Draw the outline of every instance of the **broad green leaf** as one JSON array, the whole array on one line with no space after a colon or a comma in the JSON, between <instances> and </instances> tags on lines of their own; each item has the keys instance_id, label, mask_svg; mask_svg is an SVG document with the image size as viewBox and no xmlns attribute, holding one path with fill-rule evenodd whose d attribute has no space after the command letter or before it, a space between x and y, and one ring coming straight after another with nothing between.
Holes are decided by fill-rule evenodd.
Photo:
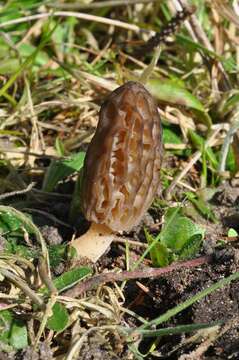
<instances>
[{"instance_id":1,"label":"broad green leaf","mask_svg":"<svg viewBox=\"0 0 239 360\"><path fill-rule=\"evenodd\" d=\"M176 144L181 144L183 143L182 140L179 135L176 134L173 130L168 127L164 127L163 132L163 143Z\"/></svg>"},{"instance_id":2,"label":"broad green leaf","mask_svg":"<svg viewBox=\"0 0 239 360\"><path fill-rule=\"evenodd\" d=\"M20 66L19 59L13 58L9 58L6 60L4 60L0 62L0 75L8 75L13 73L17 71L18 67Z\"/></svg>"},{"instance_id":3,"label":"broad green leaf","mask_svg":"<svg viewBox=\"0 0 239 360\"><path fill-rule=\"evenodd\" d=\"M239 235L237 231L235 229L231 228L228 230L228 237L238 237Z\"/></svg>"},{"instance_id":4,"label":"broad green leaf","mask_svg":"<svg viewBox=\"0 0 239 360\"><path fill-rule=\"evenodd\" d=\"M73 155L68 159L65 159L53 160L50 164L45 175L43 183L43 190L49 192L53 191L58 182L64 179L69 176L75 172L80 170L83 166L84 162L85 154L84 152L80 152Z\"/></svg>"},{"instance_id":5,"label":"broad green leaf","mask_svg":"<svg viewBox=\"0 0 239 360\"><path fill-rule=\"evenodd\" d=\"M66 308L64 305L58 302L56 302L53 307L52 310L52 316L48 319L47 323L47 327L50 329L58 332L64 330L68 323L69 316Z\"/></svg>"},{"instance_id":6,"label":"broad green leaf","mask_svg":"<svg viewBox=\"0 0 239 360\"><path fill-rule=\"evenodd\" d=\"M211 120L209 116L205 110L201 102L183 86L179 85L177 81L169 79L151 79L147 82L146 87L153 96L158 100L167 102L173 104L184 106L195 110L200 112L200 116L197 117L210 128L211 125Z\"/></svg>"},{"instance_id":7,"label":"broad green leaf","mask_svg":"<svg viewBox=\"0 0 239 360\"><path fill-rule=\"evenodd\" d=\"M169 263L169 259L170 253L167 247L161 243L159 242L157 243L156 243L150 251L150 257L152 261L153 266L158 267L163 267L168 265ZM145 233L146 239L149 245L154 241L154 237L150 234L148 232L146 229L144 229Z\"/></svg>"},{"instance_id":8,"label":"broad green leaf","mask_svg":"<svg viewBox=\"0 0 239 360\"><path fill-rule=\"evenodd\" d=\"M199 251L202 244L203 237L202 234L195 234L188 239L181 249L178 254L179 259L186 260L184 259L189 259L196 255Z\"/></svg>"},{"instance_id":9,"label":"broad green leaf","mask_svg":"<svg viewBox=\"0 0 239 360\"><path fill-rule=\"evenodd\" d=\"M4 310L0 311L0 341L2 341L5 343L9 343L9 339L11 326L13 319L12 312L11 312L8 310Z\"/></svg>"},{"instance_id":10,"label":"broad green leaf","mask_svg":"<svg viewBox=\"0 0 239 360\"><path fill-rule=\"evenodd\" d=\"M168 217L166 213L166 221L162 231L160 235L160 240L162 244L163 244L174 252L179 253L183 249L184 245L188 243L193 236L198 235L203 239L204 235L204 230L188 218L182 215L178 212L178 208L175 208L173 213L170 209Z\"/></svg>"},{"instance_id":11,"label":"broad green leaf","mask_svg":"<svg viewBox=\"0 0 239 360\"><path fill-rule=\"evenodd\" d=\"M24 59L31 55L35 50L36 52L36 47L35 47L28 43L24 43L22 44L21 44L18 50L19 50L20 54L22 57ZM44 66L49 60L47 53L41 50L39 51L38 51L35 58L34 65L39 66Z\"/></svg>"},{"instance_id":12,"label":"broad green leaf","mask_svg":"<svg viewBox=\"0 0 239 360\"><path fill-rule=\"evenodd\" d=\"M85 267L78 267L80 268L75 268L66 272L65 272L61 275L53 280L53 282L56 288L59 292L61 292L73 286L77 283L82 280L89 275L92 274L92 269ZM47 290L45 287L40 290L41 293L48 293L48 288Z\"/></svg>"},{"instance_id":13,"label":"broad green leaf","mask_svg":"<svg viewBox=\"0 0 239 360\"><path fill-rule=\"evenodd\" d=\"M91 274L92 274L92 269L85 267L78 267L80 268L75 268L69 271L64 273L53 281L55 286L59 292L63 291L72 286L73 286L80 281L81 281L86 277Z\"/></svg>"},{"instance_id":14,"label":"broad green leaf","mask_svg":"<svg viewBox=\"0 0 239 360\"><path fill-rule=\"evenodd\" d=\"M23 322L15 319L12 324L10 334L10 344L16 349L22 349L27 347L28 345L28 340L27 329Z\"/></svg>"},{"instance_id":15,"label":"broad green leaf","mask_svg":"<svg viewBox=\"0 0 239 360\"><path fill-rule=\"evenodd\" d=\"M163 143L166 144L183 144L183 142L181 138L173 129L168 126L163 126ZM176 155L183 156L181 155L188 156L191 154L192 150L189 148L181 150L179 149L170 149L170 152Z\"/></svg>"},{"instance_id":16,"label":"broad green leaf","mask_svg":"<svg viewBox=\"0 0 239 360\"><path fill-rule=\"evenodd\" d=\"M185 88L177 83L175 80L167 79L150 79L146 86L147 88L156 99L179 105L185 106L191 108L196 109L202 112L206 111L200 101Z\"/></svg>"},{"instance_id":17,"label":"broad green leaf","mask_svg":"<svg viewBox=\"0 0 239 360\"><path fill-rule=\"evenodd\" d=\"M28 346L28 342L27 329L23 322L17 319L14 319L13 316L12 312L8 310L4 310L0 311L0 341L12 346L13 348L18 349L22 349Z\"/></svg>"},{"instance_id":18,"label":"broad green leaf","mask_svg":"<svg viewBox=\"0 0 239 360\"><path fill-rule=\"evenodd\" d=\"M10 212L0 212L0 232L1 234L15 231L21 228L22 224L22 223L18 217L12 213Z\"/></svg>"},{"instance_id":19,"label":"broad green leaf","mask_svg":"<svg viewBox=\"0 0 239 360\"><path fill-rule=\"evenodd\" d=\"M198 42L195 42L190 38L186 36L179 34L177 36L176 34L176 38L178 42L178 43L185 47L186 47L187 51L190 50L194 52L197 51L202 51L205 55L210 56L213 58L215 58L219 59L219 56L214 52L210 50L209 50Z\"/></svg>"}]
</instances>

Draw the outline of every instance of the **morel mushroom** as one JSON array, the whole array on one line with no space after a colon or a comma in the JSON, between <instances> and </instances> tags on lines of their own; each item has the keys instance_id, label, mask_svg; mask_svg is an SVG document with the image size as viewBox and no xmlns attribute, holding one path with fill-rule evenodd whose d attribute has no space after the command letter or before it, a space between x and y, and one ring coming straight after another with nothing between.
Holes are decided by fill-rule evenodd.
<instances>
[{"instance_id":1,"label":"morel mushroom","mask_svg":"<svg viewBox=\"0 0 239 360\"><path fill-rule=\"evenodd\" d=\"M102 238L106 239L102 252L106 250L113 238L113 232L128 231L138 224L151 204L159 185L159 173L162 157L162 136L161 123L156 104L150 94L141 83L133 82L128 82L111 93L102 106L100 112L98 125L94 136L88 148L84 164L82 184L82 210L87 220L91 221L93 225L88 237L87 233L72 243L76 248L79 254L88 256L81 248L80 244L86 241L84 237L87 236L87 241L92 241L93 250L96 249L92 235L98 232L96 224L101 224L99 232L103 235L97 239L99 244ZM106 236L107 231L109 236L107 241ZM96 257L91 257L95 262Z\"/></svg>"}]
</instances>

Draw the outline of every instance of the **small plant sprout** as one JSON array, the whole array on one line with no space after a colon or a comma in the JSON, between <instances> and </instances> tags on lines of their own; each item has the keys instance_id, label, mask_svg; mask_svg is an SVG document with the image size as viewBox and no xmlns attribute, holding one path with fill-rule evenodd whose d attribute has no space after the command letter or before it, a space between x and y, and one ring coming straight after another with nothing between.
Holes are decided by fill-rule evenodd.
<instances>
[{"instance_id":1,"label":"small plant sprout","mask_svg":"<svg viewBox=\"0 0 239 360\"><path fill-rule=\"evenodd\" d=\"M86 219L91 222L91 226L87 233L73 241L71 245L75 247L79 256L84 256L95 262L107 249L113 240L116 232L128 231L138 224L151 204L159 186L159 173L161 165L163 149L162 144L162 133L160 117L155 102L150 94L141 83L130 81L113 91L102 105L99 116L99 122L94 136L88 148L84 165L81 187L81 207Z\"/></svg>"}]
</instances>

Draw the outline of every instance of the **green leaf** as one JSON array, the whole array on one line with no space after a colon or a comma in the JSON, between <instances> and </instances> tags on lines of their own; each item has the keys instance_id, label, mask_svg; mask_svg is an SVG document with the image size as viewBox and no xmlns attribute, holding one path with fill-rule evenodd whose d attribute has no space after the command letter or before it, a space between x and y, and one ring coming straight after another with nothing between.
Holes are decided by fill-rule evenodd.
<instances>
[{"instance_id":1,"label":"green leaf","mask_svg":"<svg viewBox=\"0 0 239 360\"><path fill-rule=\"evenodd\" d=\"M17 72L16 71L20 65L19 60L14 58L9 58L6 60L4 60L0 62L0 74L3 75L9 75L15 72Z\"/></svg>"},{"instance_id":2,"label":"green leaf","mask_svg":"<svg viewBox=\"0 0 239 360\"><path fill-rule=\"evenodd\" d=\"M199 100L177 81L170 79L151 79L147 82L146 86L149 91L154 97L160 101L164 101L168 103L184 106L193 109L199 120L210 128L212 122L210 117Z\"/></svg>"},{"instance_id":3,"label":"green leaf","mask_svg":"<svg viewBox=\"0 0 239 360\"><path fill-rule=\"evenodd\" d=\"M43 183L43 191L51 192L54 189L58 182L64 179L69 176L75 172L80 170L83 167L85 155L85 152L80 152L73 155L68 159L65 159L53 160L47 170Z\"/></svg>"},{"instance_id":4,"label":"green leaf","mask_svg":"<svg viewBox=\"0 0 239 360\"><path fill-rule=\"evenodd\" d=\"M60 276L52 281L59 292L63 291L73 286L80 281L81 281L86 277L91 274L92 274L92 269L85 267L78 267L80 268L75 268L69 271L64 273Z\"/></svg>"},{"instance_id":5,"label":"green leaf","mask_svg":"<svg viewBox=\"0 0 239 360\"><path fill-rule=\"evenodd\" d=\"M41 233L37 227L26 214L23 213L12 207L8 206L0 205L0 214L10 214L15 218L22 223L22 225L29 233L34 234L37 241L41 246L42 253L45 258L48 258L48 251L43 237Z\"/></svg>"},{"instance_id":6,"label":"green leaf","mask_svg":"<svg viewBox=\"0 0 239 360\"><path fill-rule=\"evenodd\" d=\"M5 253L16 254L21 257L23 257L27 259L34 259L38 257L39 257L39 251L37 250L24 245L18 244L19 240L18 238L15 238L11 236L12 237L7 237L7 241L5 247Z\"/></svg>"},{"instance_id":7,"label":"green leaf","mask_svg":"<svg viewBox=\"0 0 239 360\"><path fill-rule=\"evenodd\" d=\"M236 153L235 155L232 147L231 145L229 148L229 150L227 155L226 164L226 170L231 171L229 172L235 173L237 170Z\"/></svg>"},{"instance_id":8,"label":"green leaf","mask_svg":"<svg viewBox=\"0 0 239 360\"><path fill-rule=\"evenodd\" d=\"M184 246L190 246L190 239L198 234L197 241L201 243L204 236L204 230L188 218L183 216L179 213L178 208L168 210L166 216L166 221L162 231L160 235L160 240L162 244L163 244L174 252L180 254L180 251L183 251ZM191 249L187 249L188 254L191 250L192 254L194 254L193 248L194 250L196 247L193 240L191 244L192 248Z\"/></svg>"},{"instance_id":9,"label":"green leaf","mask_svg":"<svg viewBox=\"0 0 239 360\"><path fill-rule=\"evenodd\" d=\"M176 134L173 130L168 127L164 127L163 130L163 143L176 144L182 144L183 142L179 135Z\"/></svg>"},{"instance_id":10,"label":"green leaf","mask_svg":"<svg viewBox=\"0 0 239 360\"><path fill-rule=\"evenodd\" d=\"M206 203L202 197L196 197L196 195L194 193L190 192L185 192L185 193L187 197L195 207L202 216L208 220L210 220L214 222L215 223L217 222L217 218L208 204L206 204Z\"/></svg>"},{"instance_id":11,"label":"green leaf","mask_svg":"<svg viewBox=\"0 0 239 360\"><path fill-rule=\"evenodd\" d=\"M8 310L3 310L1 311L0 312L0 341L2 341L5 343L9 343L9 339L11 326L13 319L12 313Z\"/></svg>"},{"instance_id":12,"label":"green leaf","mask_svg":"<svg viewBox=\"0 0 239 360\"><path fill-rule=\"evenodd\" d=\"M152 261L153 266L158 267L163 267L168 265L169 263L169 259L170 253L167 247L161 243L159 242L152 247L149 253L150 253L150 257ZM153 236L151 234L150 235L146 229L144 229L145 233L146 239L149 245L155 240Z\"/></svg>"},{"instance_id":13,"label":"green leaf","mask_svg":"<svg viewBox=\"0 0 239 360\"><path fill-rule=\"evenodd\" d=\"M16 349L22 349L28 346L28 340L27 329L23 322L15 319L12 324L11 328L10 337L10 344Z\"/></svg>"},{"instance_id":14,"label":"green leaf","mask_svg":"<svg viewBox=\"0 0 239 360\"><path fill-rule=\"evenodd\" d=\"M64 330L68 323L69 316L66 308L64 305L58 302L56 302L53 307L52 310L53 314L52 315L48 320L47 323L47 327L52 330L59 332Z\"/></svg>"},{"instance_id":15,"label":"green leaf","mask_svg":"<svg viewBox=\"0 0 239 360\"><path fill-rule=\"evenodd\" d=\"M150 79L146 86L153 96L155 96L158 100L184 106L198 110L202 112L205 112L204 108L200 101L185 88L181 85L177 84L179 83L174 80L168 79Z\"/></svg>"},{"instance_id":16,"label":"green leaf","mask_svg":"<svg viewBox=\"0 0 239 360\"><path fill-rule=\"evenodd\" d=\"M36 52L36 47L35 47L28 43L22 43L19 47L19 52L22 58L24 59L31 55L35 50ZM34 65L39 66L44 66L49 60L49 58L46 52L42 51L38 51L35 58L34 63Z\"/></svg>"},{"instance_id":17,"label":"green leaf","mask_svg":"<svg viewBox=\"0 0 239 360\"><path fill-rule=\"evenodd\" d=\"M59 137L57 137L55 141L55 147L59 156L63 156L65 155L65 151L63 142L61 141Z\"/></svg>"},{"instance_id":18,"label":"green leaf","mask_svg":"<svg viewBox=\"0 0 239 360\"><path fill-rule=\"evenodd\" d=\"M237 231L235 229L231 228L228 230L228 237L238 237L239 235Z\"/></svg>"},{"instance_id":19,"label":"green leaf","mask_svg":"<svg viewBox=\"0 0 239 360\"><path fill-rule=\"evenodd\" d=\"M0 337L0 341L2 341L7 344L10 345L16 349L22 349L28 346L28 342L27 329L25 325L22 321L13 318L13 313L8 310L3 310L1 311L0 312L0 330L1 328Z\"/></svg>"},{"instance_id":20,"label":"green leaf","mask_svg":"<svg viewBox=\"0 0 239 360\"><path fill-rule=\"evenodd\" d=\"M198 253L202 244L203 237L202 234L196 234L192 236L186 241L186 242L178 253L178 257L183 260L192 258L194 256Z\"/></svg>"},{"instance_id":21,"label":"green leaf","mask_svg":"<svg viewBox=\"0 0 239 360\"><path fill-rule=\"evenodd\" d=\"M21 228L22 224L22 223L18 217L14 214L10 212L0 212L0 234L2 234L15 231Z\"/></svg>"},{"instance_id":22,"label":"green leaf","mask_svg":"<svg viewBox=\"0 0 239 360\"><path fill-rule=\"evenodd\" d=\"M77 283L82 280L89 275L92 274L92 269L85 267L78 267L80 268L75 268L67 272L65 272L61 275L53 280L53 282L56 288L59 292L61 292L73 286ZM47 293L49 292L47 288L45 287L40 290L41 293Z\"/></svg>"},{"instance_id":23,"label":"green leaf","mask_svg":"<svg viewBox=\"0 0 239 360\"><path fill-rule=\"evenodd\" d=\"M197 331L203 329L214 327L219 325L223 325L225 323L222 321L216 321L210 323L192 324L180 325L173 327L164 328L153 330L135 329L131 331L134 333L138 333L142 335L144 337L152 337L167 336L175 334L180 334Z\"/></svg>"},{"instance_id":24,"label":"green leaf","mask_svg":"<svg viewBox=\"0 0 239 360\"><path fill-rule=\"evenodd\" d=\"M67 244L56 244L58 245L53 245L49 246L48 250L49 254L50 266L54 268L54 267L58 266L61 262L67 258Z\"/></svg>"},{"instance_id":25,"label":"green leaf","mask_svg":"<svg viewBox=\"0 0 239 360\"><path fill-rule=\"evenodd\" d=\"M210 164L211 164L212 168L217 169L218 167L218 161L213 151L210 147L205 148L205 140L199 135L195 132L189 128L188 133L190 140L196 149L201 150L205 149L206 157Z\"/></svg>"},{"instance_id":26,"label":"green leaf","mask_svg":"<svg viewBox=\"0 0 239 360\"><path fill-rule=\"evenodd\" d=\"M163 128L163 143L166 144L183 144L183 142L180 136L180 135L177 134L177 130L173 128L175 127L164 125ZM185 149L170 149L170 152L176 155L181 156L188 156L191 154L192 150L189 148Z\"/></svg>"}]
</instances>

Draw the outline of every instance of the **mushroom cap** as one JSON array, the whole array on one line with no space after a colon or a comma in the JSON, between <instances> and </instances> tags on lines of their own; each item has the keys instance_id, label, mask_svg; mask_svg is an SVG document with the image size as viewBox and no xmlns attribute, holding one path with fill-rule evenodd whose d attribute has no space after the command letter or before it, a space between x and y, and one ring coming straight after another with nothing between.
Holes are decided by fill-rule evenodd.
<instances>
[{"instance_id":1,"label":"mushroom cap","mask_svg":"<svg viewBox=\"0 0 239 360\"><path fill-rule=\"evenodd\" d=\"M107 226L114 231L128 231L138 224L151 204L159 186L159 173L163 153L161 120L155 102L151 95L142 84L130 81L121 86L111 93L103 104L100 110L98 126L87 151L84 165L82 185L82 210L87 220Z\"/></svg>"}]
</instances>

